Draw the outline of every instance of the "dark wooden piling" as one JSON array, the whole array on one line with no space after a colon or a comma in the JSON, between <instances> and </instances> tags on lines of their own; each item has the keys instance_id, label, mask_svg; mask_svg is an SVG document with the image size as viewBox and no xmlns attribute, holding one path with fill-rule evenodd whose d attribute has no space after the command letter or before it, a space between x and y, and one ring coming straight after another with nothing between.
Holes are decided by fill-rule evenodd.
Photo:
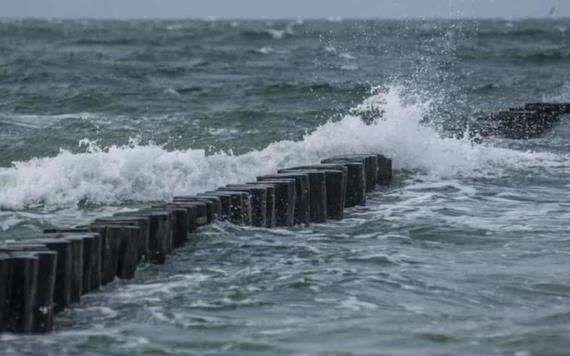
<instances>
[{"instance_id":1,"label":"dark wooden piling","mask_svg":"<svg viewBox=\"0 0 570 356\"><path fill-rule=\"evenodd\" d=\"M351 154L349 155L341 155L332 157L328 159L322 161L322 163L331 163L343 161L354 162L360 162L364 165L364 169L366 186L366 192L370 192L374 190L377 183L378 169L378 154Z\"/></svg>"},{"instance_id":2,"label":"dark wooden piling","mask_svg":"<svg viewBox=\"0 0 570 356\"><path fill-rule=\"evenodd\" d=\"M47 234L45 238L36 239L30 240L26 240L27 243L40 244L46 246L49 250L57 253L55 272L55 277L53 297L53 310L56 313L71 305L72 276L73 260L73 253L72 242L66 239L50 238Z\"/></svg>"},{"instance_id":3,"label":"dark wooden piling","mask_svg":"<svg viewBox=\"0 0 570 356\"><path fill-rule=\"evenodd\" d=\"M106 285L114 280L118 269L120 244L121 243L117 227L122 225L111 224L113 225L103 224L92 224L91 228L102 236L101 262L100 285Z\"/></svg>"},{"instance_id":4,"label":"dark wooden piling","mask_svg":"<svg viewBox=\"0 0 570 356\"><path fill-rule=\"evenodd\" d=\"M230 214L232 202L231 199L231 194L228 194L212 192L210 193L201 193L196 195L197 198L202 199L210 199L214 198L219 202L217 215L217 219L224 221L229 221ZM241 207L241 201L240 204Z\"/></svg>"},{"instance_id":5,"label":"dark wooden piling","mask_svg":"<svg viewBox=\"0 0 570 356\"><path fill-rule=\"evenodd\" d=\"M243 192L217 191L209 192L198 195L201 196L214 196L219 197L222 203L222 210L221 214L220 219L224 221L229 221L234 224L239 225L244 224L244 218L247 214L244 212L244 208L245 204L242 200L244 195Z\"/></svg>"},{"instance_id":6,"label":"dark wooden piling","mask_svg":"<svg viewBox=\"0 0 570 356\"><path fill-rule=\"evenodd\" d=\"M523 107L527 110L534 110L559 114L570 114L570 103L556 103L540 102L535 103L528 103Z\"/></svg>"},{"instance_id":7,"label":"dark wooden piling","mask_svg":"<svg viewBox=\"0 0 570 356\"><path fill-rule=\"evenodd\" d=\"M279 202L283 203L287 203L288 198L286 190L287 186L291 183L283 182L272 182L266 181L264 182L249 182L245 184L249 185L262 186L267 188L267 200L266 205L267 209L266 216L265 227L271 228L277 226L278 226L277 219L278 214L277 210L277 206ZM295 181L291 182L293 189L295 189ZM283 187L283 186L285 186L285 191ZM287 211L284 212L287 214ZM294 191L293 192L294 197Z\"/></svg>"},{"instance_id":8,"label":"dark wooden piling","mask_svg":"<svg viewBox=\"0 0 570 356\"><path fill-rule=\"evenodd\" d=\"M320 165L314 165L293 167L288 170L295 171L310 169L321 171L325 173L326 181L327 211L327 219L342 220L344 216L344 210L346 202L347 169L344 165L326 164L322 164Z\"/></svg>"},{"instance_id":9,"label":"dark wooden piling","mask_svg":"<svg viewBox=\"0 0 570 356\"><path fill-rule=\"evenodd\" d=\"M366 205L366 177L364 169L364 164L361 162L344 159L327 159L322 161L322 163L327 163L340 164L344 165L347 169L346 203L345 207L353 207L359 205Z\"/></svg>"},{"instance_id":10,"label":"dark wooden piling","mask_svg":"<svg viewBox=\"0 0 570 356\"><path fill-rule=\"evenodd\" d=\"M326 178L326 174L323 170L295 169L282 169L277 172L286 174L291 173L299 173L306 174L309 178L310 202L309 201L310 211L310 218L311 222L318 223L326 222L327 216L327 197Z\"/></svg>"},{"instance_id":11,"label":"dark wooden piling","mask_svg":"<svg viewBox=\"0 0 570 356\"><path fill-rule=\"evenodd\" d=\"M95 219L94 224L108 226L106 225L133 226L139 227L141 236L139 242L139 254L138 258L139 262L144 262L149 260L150 252L149 244L150 238L150 218L141 216L109 216Z\"/></svg>"},{"instance_id":12,"label":"dark wooden piling","mask_svg":"<svg viewBox=\"0 0 570 356\"><path fill-rule=\"evenodd\" d=\"M9 299L11 291L12 275L12 260L10 254L6 252L0 252L0 333L6 331L6 322L9 305Z\"/></svg>"},{"instance_id":13,"label":"dark wooden piling","mask_svg":"<svg viewBox=\"0 0 570 356\"><path fill-rule=\"evenodd\" d=\"M6 331L16 333L33 333L34 307L36 297L39 259L35 253L31 252L10 252L12 264L12 271L11 288L8 305L5 323L6 327Z\"/></svg>"},{"instance_id":14,"label":"dark wooden piling","mask_svg":"<svg viewBox=\"0 0 570 356\"><path fill-rule=\"evenodd\" d=\"M168 251L169 254L172 250L172 249L179 248L185 245L187 238L189 227L188 213L186 208L178 205L175 203L169 203L164 205L153 207L160 209L166 209L172 213L172 240L171 245Z\"/></svg>"},{"instance_id":15,"label":"dark wooden piling","mask_svg":"<svg viewBox=\"0 0 570 356\"><path fill-rule=\"evenodd\" d=\"M60 238L82 240L83 247L82 248L83 253L82 262L83 269L82 274L81 294L85 294L94 289L98 288L100 285L100 271L102 238L97 232L70 232L55 233L46 235L45 237Z\"/></svg>"},{"instance_id":16,"label":"dark wooden piling","mask_svg":"<svg viewBox=\"0 0 570 356\"><path fill-rule=\"evenodd\" d=\"M38 273L38 281L36 295L36 301L34 307L34 324L33 331L36 333L45 333L53 331L54 311L53 307L54 305L53 298L55 285L57 258L57 253L53 251L43 251L37 254L39 258Z\"/></svg>"},{"instance_id":17,"label":"dark wooden piling","mask_svg":"<svg viewBox=\"0 0 570 356\"><path fill-rule=\"evenodd\" d=\"M49 332L53 329L54 305L53 299L56 274L57 252L49 250L44 244L31 243L26 240L14 242L0 247L0 251L7 252L29 252L34 254L38 259L38 270L35 299L33 305L33 321L32 332L37 333L45 333Z\"/></svg>"},{"instance_id":18,"label":"dark wooden piling","mask_svg":"<svg viewBox=\"0 0 570 356\"><path fill-rule=\"evenodd\" d=\"M205 212L205 218L203 222L199 222L201 226L211 223L215 218L216 212L216 206L214 202L205 199L200 201L196 199L192 199L185 197L175 197L171 204L183 203L190 204L194 204L197 206L202 206Z\"/></svg>"},{"instance_id":19,"label":"dark wooden piling","mask_svg":"<svg viewBox=\"0 0 570 356\"><path fill-rule=\"evenodd\" d=\"M186 206L196 206L196 217L194 223L196 227L200 227L208 224L210 220L213 213L214 209L212 202L208 201L193 201L177 200L170 203L169 204L179 205L183 204Z\"/></svg>"},{"instance_id":20,"label":"dark wooden piling","mask_svg":"<svg viewBox=\"0 0 570 356\"><path fill-rule=\"evenodd\" d=\"M275 204L276 196L275 189L276 189L275 185L264 182L254 182L250 183L246 183L245 185L232 185L226 186L231 189L232 187L239 186L243 187L252 186L265 189L266 197L265 205L266 209L265 216L265 227L271 228L276 226Z\"/></svg>"},{"instance_id":21,"label":"dark wooden piling","mask_svg":"<svg viewBox=\"0 0 570 356\"><path fill-rule=\"evenodd\" d=\"M310 197L310 183L308 174L300 173L288 173L284 174L280 174L268 175L257 177L257 181L269 181L277 179L295 179L296 186L295 211L294 217L295 224L310 224L311 220Z\"/></svg>"},{"instance_id":22,"label":"dark wooden piling","mask_svg":"<svg viewBox=\"0 0 570 356\"><path fill-rule=\"evenodd\" d=\"M168 244L167 240L171 238L171 213L166 211L142 211L123 212L113 215L117 217L131 216L149 218L149 241L150 261L153 263L164 264L168 253Z\"/></svg>"},{"instance_id":23,"label":"dark wooden piling","mask_svg":"<svg viewBox=\"0 0 570 356\"><path fill-rule=\"evenodd\" d=\"M204 208L204 205L200 205L195 202L174 201L166 205L174 206L180 208L185 209L186 213L187 221L187 233L191 233L197 230L199 226L198 216L199 212L198 212L200 207ZM185 241L189 240L188 239L188 234L186 234Z\"/></svg>"},{"instance_id":24,"label":"dark wooden piling","mask_svg":"<svg viewBox=\"0 0 570 356\"><path fill-rule=\"evenodd\" d=\"M262 227L266 226L267 199L268 189L265 187L261 187L242 185L230 185L228 186L219 188L219 190L240 191L248 193L251 197L251 226Z\"/></svg>"},{"instance_id":25,"label":"dark wooden piling","mask_svg":"<svg viewBox=\"0 0 570 356\"><path fill-rule=\"evenodd\" d=\"M210 223L219 218L222 213L222 202L220 197L216 196L203 196L176 196L172 199L174 203L179 202L186 202L207 203L207 222Z\"/></svg>"},{"instance_id":26,"label":"dark wooden piling","mask_svg":"<svg viewBox=\"0 0 570 356\"><path fill-rule=\"evenodd\" d=\"M391 183L392 177L392 160L383 155L378 154L378 175L377 179L378 183L382 185L387 185Z\"/></svg>"},{"instance_id":27,"label":"dark wooden piling","mask_svg":"<svg viewBox=\"0 0 570 356\"><path fill-rule=\"evenodd\" d=\"M215 192L226 192L232 194L232 205L233 209L232 216L232 222L237 224L244 225L252 225L253 216L252 207L253 207L252 198L251 194L247 191L239 190L233 190L226 188L220 188Z\"/></svg>"},{"instance_id":28,"label":"dark wooden piling","mask_svg":"<svg viewBox=\"0 0 570 356\"><path fill-rule=\"evenodd\" d=\"M481 137L487 137L491 136L500 137L511 139L529 139L538 137L559 121L562 108L553 106L551 107L542 107L529 104L527 108L513 108L496 112L479 118L472 124L472 130Z\"/></svg>"},{"instance_id":29,"label":"dark wooden piling","mask_svg":"<svg viewBox=\"0 0 570 356\"><path fill-rule=\"evenodd\" d=\"M81 297L83 293L83 238L73 235L65 236L65 239L71 242L72 250L71 292L71 303L78 303L81 301Z\"/></svg>"},{"instance_id":30,"label":"dark wooden piling","mask_svg":"<svg viewBox=\"0 0 570 356\"><path fill-rule=\"evenodd\" d=\"M265 180L260 182L273 185L275 198L274 203L274 208L271 209L274 213L273 221L275 226L294 226L294 219L296 192L296 186L295 179L277 179L273 180ZM247 183L251 185L255 183Z\"/></svg>"},{"instance_id":31,"label":"dark wooden piling","mask_svg":"<svg viewBox=\"0 0 570 356\"><path fill-rule=\"evenodd\" d=\"M84 259L84 237L82 234L89 234L89 229L63 229L61 230L44 230L47 231L57 231L55 232L46 233L43 237L47 239L63 239L69 241L71 244L71 275L70 298L70 303L77 303L81 301L81 296L83 293ZM93 239L92 234L84 236L88 236Z\"/></svg>"},{"instance_id":32,"label":"dark wooden piling","mask_svg":"<svg viewBox=\"0 0 570 356\"><path fill-rule=\"evenodd\" d=\"M139 259L139 249L141 237L141 231L138 226L101 223L96 223L91 226L100 232L104 237L102 260L102 284L105 285L113 281L117 277L124 279L129 279L134 277Z\"/></svg>"}]
</instances>

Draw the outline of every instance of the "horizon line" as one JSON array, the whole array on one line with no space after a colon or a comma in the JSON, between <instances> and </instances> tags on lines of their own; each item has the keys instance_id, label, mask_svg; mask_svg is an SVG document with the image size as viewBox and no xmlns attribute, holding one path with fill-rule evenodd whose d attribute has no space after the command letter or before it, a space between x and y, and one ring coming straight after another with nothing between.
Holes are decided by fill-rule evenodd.
<instances>
[{"instance_id":1,"label":"horizon line","mask_svg":"<svg viewBox=\"0 0 570 356\"><path fill-rule=\"evenodd\" d=\"M515 17L495 16L473 17L469 16L461 17L417 17L413 16L407 17L364 17L340 17L336 16L310 17L274 17L270 16L248 17L203 16L173 17L166 16L162 17L141 17L117 16L77 17L55 16L22 16L0 15L0 20L116 20L121 21L125 20L156 21L181 21L185 20L204 21L266 21L270 20L277 21L331 21L329 22L342 21L375 20L475 20L504 20L508 21L531 20L561 20L570 19L570 15L560 16L525 16Z\"/></svg>"}]
</instances>

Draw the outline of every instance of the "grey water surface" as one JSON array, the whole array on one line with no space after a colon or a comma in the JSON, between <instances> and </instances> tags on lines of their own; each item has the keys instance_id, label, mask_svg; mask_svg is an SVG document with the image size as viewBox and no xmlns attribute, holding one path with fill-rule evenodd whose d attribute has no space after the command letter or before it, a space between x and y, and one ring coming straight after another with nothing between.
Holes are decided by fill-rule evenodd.
<instances>
[{"instance_id":1,"label":"grey water surface","mask_svg":"<svg viewBox=\"0 0 570 356\"><path fill-rule=\"evenodd\" d=\"M447 129L483 113L540 100L570 101L570 20L360 21L182 21L4 20L0 22L0 240L29 238L52 226L71 227L103 215L234 182L245 182L288 165L316 162L330 154L375 151L392 156L396 170L393 184L371 193L367 206L347 210L346 220L311 226L272 230L240 227L220 222L200 230L189 245L175 252L164 266L144 266L133 280L114 282L58 316L55 333L43 336L0 335L0 354L5 355L457 355L570 355L570 187L570 123L567 116L542 138L523 141L492 139L479 143L445 137Z\"/></svg>"}]
</instances>

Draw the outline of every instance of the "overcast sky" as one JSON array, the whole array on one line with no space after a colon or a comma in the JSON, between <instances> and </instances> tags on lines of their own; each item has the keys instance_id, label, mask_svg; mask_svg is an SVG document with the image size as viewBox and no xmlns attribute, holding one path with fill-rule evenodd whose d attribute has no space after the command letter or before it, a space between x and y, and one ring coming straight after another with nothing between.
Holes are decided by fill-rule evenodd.
<instances>
[{"instance_id":1,"label":"overcast sky","mask_svg":"<svg viewBox=\"0 0 570 356\"><path fill-rule=\"evenodd\" d=\"M474 17L500 17L509 18L532 17L570 17L570 0L0 0L0 17L49 17L72 18L250 18L371 18Z\"/></svg>"}]
</instances>

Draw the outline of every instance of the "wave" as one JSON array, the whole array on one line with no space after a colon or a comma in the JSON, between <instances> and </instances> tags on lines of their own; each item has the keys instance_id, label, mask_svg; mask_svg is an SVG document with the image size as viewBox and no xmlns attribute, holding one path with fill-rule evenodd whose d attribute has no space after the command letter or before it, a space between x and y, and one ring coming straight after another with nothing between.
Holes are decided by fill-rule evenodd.
<instances>
[{"instance_id":1,"label":"wave","mask_svg":"<svg viewBox=\"0 0 570 356\"><path fill-rule=\"evenodd\" d=\"M55 157L34 158L28 161L14 162L11 167L0 169L0 208L16 210L39 206L49 210L81 206L86 203L110 205L133 201L144 202L166 200L177 194L191 194L215 188L222 185L254 180L256 176L273 172L287 166L314 163L328 156L348 153L379 152L394 158L395 167L425 172L430 175L444 176L500 174L501 170L511 167L540 165L558 158L550 154L519 151L473 143L467 139L444 138L434 128L422 123L431 102L417 101L408 105L402 87L390 87L384 90L375 89L371 96L338 121L330 121L307 134L299 141L286 140L272 143L265 148L240 155L222 152L207 156L205 150L193 149L170 151L156 144L141 145L133 139L128 145L103 148L88 140L81 142L87 146L84 153L74 153L63 150ZM372 122L366 123L363 117L372 118Z\"/></svg>"},{"instance_id":2,"label":"wave","mask_svg":"<svg viewBox=\"0 0 570 356\"><path fill-rule=\"evenodd\" d=\"M99 115L92 113L85 112L83 113L75 113L55 115L44 115L22 114L0 113L0 126L5 125L17 126L30 129L44 129L52 126L64 120L81 120L100 119Z\"/></svg>"},{"instance_id":3,"label":"wave","mask_svg":"<svg viewBox=\"0 0 570 356\"><path fill-rule=\"evenodd\" d=\"M254 39L281 39L295 36L295 32L294 32L293 28L297 23L291 23L286 25L284 29L269 28L271 27L261 29L247 30L242 31L241 34L244 37Z\"/></svg>"}]
</instances>

